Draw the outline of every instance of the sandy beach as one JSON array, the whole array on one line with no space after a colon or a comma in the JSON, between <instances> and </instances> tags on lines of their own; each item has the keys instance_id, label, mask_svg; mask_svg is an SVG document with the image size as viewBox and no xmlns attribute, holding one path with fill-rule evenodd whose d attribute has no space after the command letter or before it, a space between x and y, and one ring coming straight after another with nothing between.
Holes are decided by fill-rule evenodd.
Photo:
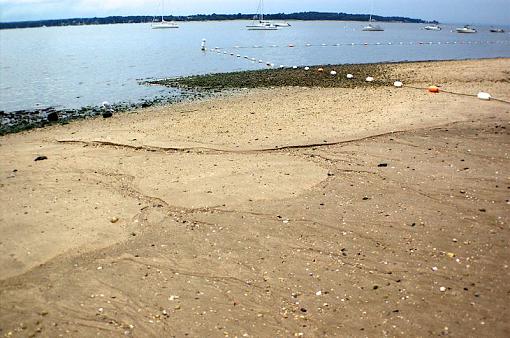
<instances>
[{"instance_id":1,"label":"sandy beach","mask_svg":"<svg viewBox=\"0 0 510 338\"><path fill-rule=\"evenodd\" d=\"M510 336L510 156L510 59L387 64L392 79L404 81L404 87L315 88L289 87L244 90L232 95L117 114L109 119L95 118L0 136L0 336L33 337L122 337L394 337L506 337ZM501 100L482 101L475 97L482 90ZM435 95L422 88L438 84L442 91Z\"/></svg>"}]
</instances>

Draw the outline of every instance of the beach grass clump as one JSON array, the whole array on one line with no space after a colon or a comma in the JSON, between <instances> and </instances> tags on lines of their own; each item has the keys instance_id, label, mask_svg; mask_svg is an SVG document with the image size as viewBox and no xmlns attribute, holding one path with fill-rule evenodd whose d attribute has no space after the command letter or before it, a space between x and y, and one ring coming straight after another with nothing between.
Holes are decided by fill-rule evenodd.
<instances>
[{"instance_id":1,"label":"beach grass clump","mask_svg":"<svg viewBox=\"0 0 510 338\"><path fill-rule=\"evenodd\" d=\"M290 68L267 69L261 70L211 74L165 79L161 80L149 81L150 84L179 88L192 89L221 89L281 87L321 87L330 88L334 87L349 88L383 85L390 83L390 66L381 64L366 64L362 65L333 65L313 66L306 70L302 67L296 69ZM365 82L366 77L373 77L376 81L369 83ZM346 74L351 74L354 76L351 80L347 78ZM336 75L331 75L331 71L336 72Z\"/></svg>"}]
</instances>

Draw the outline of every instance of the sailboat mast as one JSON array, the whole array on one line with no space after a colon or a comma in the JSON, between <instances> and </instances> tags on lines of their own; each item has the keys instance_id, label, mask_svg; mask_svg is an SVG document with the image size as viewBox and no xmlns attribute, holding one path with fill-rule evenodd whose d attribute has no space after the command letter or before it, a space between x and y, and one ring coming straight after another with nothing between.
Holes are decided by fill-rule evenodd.
<instances>
[{"instance_id":1,"label":"sailboat mast","mask_svg":"<svg viewBox=\"0 0 510 338\"><path fill-rule=\"evenodd\" d=\"M259 18L260 16L260 21L263 21L264 19L264 5L263 0L260 0L260 13Z\"/></svg>"}]
</instances>

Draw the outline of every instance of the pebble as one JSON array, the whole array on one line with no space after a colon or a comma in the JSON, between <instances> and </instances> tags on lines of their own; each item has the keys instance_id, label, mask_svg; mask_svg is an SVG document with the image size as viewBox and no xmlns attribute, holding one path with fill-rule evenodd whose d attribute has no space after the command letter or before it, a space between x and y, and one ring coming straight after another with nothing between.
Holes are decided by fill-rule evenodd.
<instances>
[{"instance_id":1,"label":"pebble","mask_svg":"<svg viewBox=\"0 0 510 338\"><path fill-rule=\"evenodd\" d=\"M316 294L317 296L321 296L322 295L322 291L317 291Z\"/></svg>"},{"instance_id":2,"label":"pebble","mask_svg":"<svg viewBox=\"0 0 510 338\"><path fill-rule=\"evenodd\" d=\"M119 218L115 217L114 217L110 219L110 222L113 223L117 223L119 220Z\"/></svg>"},{"instance_id":3,"label":"pebble","mask_svg":"<svg viewBox=\"0 0 510 338\"><path fill-rule=\"evenodd\" d=\"M446 291L446 287L443 286L439 288L440 292L445 292Z\"/></svg>"},{"instance_id":4,"label":"pebble","mask_svg":"<svg viewBox=\"0 0 510 338\"><path fill-rule=\"evenodd\" d=\"M434 266L435 267L430 268L433 270L431 271L435 271L434 272L438 270L438 268Z\"/></svg>"}]
</instances>

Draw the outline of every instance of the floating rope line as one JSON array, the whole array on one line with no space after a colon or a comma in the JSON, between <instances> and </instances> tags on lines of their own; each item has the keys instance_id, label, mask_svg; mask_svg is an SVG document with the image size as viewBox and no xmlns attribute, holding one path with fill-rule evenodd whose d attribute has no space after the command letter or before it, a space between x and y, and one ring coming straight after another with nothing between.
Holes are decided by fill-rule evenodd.
<instances>
[{"instance_id":1,"label":"floating rope line","mask_svg":"<svg viewBox=\"0 0 510 338\"><path fill-rule=\"evenodd\" d=\"M510 40L499 40L475 41L458 40L454 41L421 41L399 42L364 42L342 43L333 43L311 44L313 43L298 44L290 43L286 45L262 45L244 46L236 45L230 49L253 49L276 48L292 48L315 47L332 47L355 46L404 46L427 45L473 45L496 44L510 44Z\"/></svg>"},{"instance_id":2,"label":"floating rope line","mask_svg":"<svg viewBox=\"0 0 510 338\"><path fill-rule=\"evenodd\" d=\"M443 45L483 45L506 44L510 44L510 40L466 41L467 40L450 41L431 41L427 42L421 41L399 42L366 42L326 44L327 43L317 44L306 43L304 44L295 44L279 45L273 44L269 45L237 46L228 49L219 47L215 47L211 49L205 48L205 40L202 40L201 50L205 52L208 51L245 59L251 62L256 63L265 64L270 67L274 67L275 63L273 62L266 62L247 55L242 56L239 52L240 50L274 48L312 48L361 46L365 47L370 46L420 46ZM281 64L281 68L288 67ZM237 50L237 52L232 52L232 50Z\"/></svg>"}]
</instances>

